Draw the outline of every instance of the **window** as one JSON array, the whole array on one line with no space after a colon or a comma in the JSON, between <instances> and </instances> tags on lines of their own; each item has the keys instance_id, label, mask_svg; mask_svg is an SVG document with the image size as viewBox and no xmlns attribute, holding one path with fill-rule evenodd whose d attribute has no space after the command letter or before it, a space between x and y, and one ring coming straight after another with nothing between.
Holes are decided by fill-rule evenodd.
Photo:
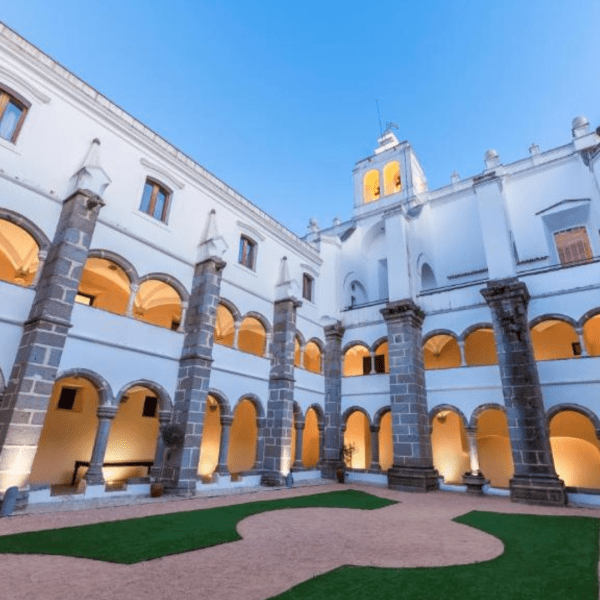
<instances>
[{"instance_id":1,"label":"window","mask_svg":"<svg viewBox=\"0 0 600 600\"><path fill-rule=\"evenodd\" d=\"M593 256L587 232L585 227L575 227L560 232L554 233L554 237L561 264L565 265L580 262L584 262L590 260Z\"/></svg>"},{"instance_id":2,"label":"window","mask_svg":"<svg viewBox=\"0 0 600 600\"><path fill-rule=\"evenodd\" d=\"M401 191L401 186L400 165L396 160L387 164L384 168L384 192L386 196Z\"/></svg>"},{"instance_id":3,"label":"window","mask_svg":"<svg viewBox=\"0 0 600 600\"><path fill-rule=\"evenodd\" d=\"M371 170L365 175L364 180L364 202L367 203L375 201L380 198L380 193L379 172L376 170Z\"/></svg>"},{"instance_id":4,"label":"window","mask_svg":"<svg viewBox=\"0 0 600 600\"><path fill-rule=\"evenodd\" d=\"M243 265L250 269L254 269L255 265L256 244L253 240L243 235L240 238L239 254L238 263Z\"/></svg>"},{"instance_id":5,"label":"window","mask_svg":"<svg viewBox=\"0 0 600 600\"><path fill-rule=\"evenodd\" d=\"M144 402L142 414L143 417L148 417L152 418L156 416L157 406L157 398L153 396L146 396Z\"/></svg>"},{"instance_id":6,"label":"window","mask_svg":"<svg viewBox=\"0 0 600 600\"><path fill-rule=\"evenodd\" d=\"M311 276L304 272L303 277L303 290L302 294L304 299L311 301L313 300L313 294L314 280Z\"/></svg>"},{"instance_id":7,"label":"window","mask_svg":"<svg viewBox=\"0 0 600 600\"><path fill-rule=\"evenodd\" d=\"M154 181L147 179L145 184L142 198L139 210L162 222L166 222L167 215L170 197L170 193L166 188Z\"/></svg>"},{"instance_id":8,"label":"window","mask_svg":"<svg viewBox=\"0 0 600 600\"><path fill-rule=\"evenodd\" d=\"M21 102L4 90L0 89L0 137L10 142L15 142L25 117L28 108Z\"/></svg>"},{"instance_id":9,"label":"window","mask_svg":"<svg viewBox=\"0 0 600 600\"><path fill-rule=\"evenodd\" d=\"M73 410L74 408L77 391L77 388L63 387L61 390L60 395L58 401L57 408L63 410Z\"/></svg>"}]
</instances>

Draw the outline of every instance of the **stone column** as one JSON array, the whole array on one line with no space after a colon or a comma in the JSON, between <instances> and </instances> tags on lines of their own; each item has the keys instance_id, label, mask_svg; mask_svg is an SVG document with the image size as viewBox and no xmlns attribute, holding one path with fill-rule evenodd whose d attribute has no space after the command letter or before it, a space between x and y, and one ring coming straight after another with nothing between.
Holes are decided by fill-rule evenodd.
<instances>
[{"instance_id":1,"label":"stone column","mask_svg":"<svg viewBox=\"0 0 600 600\"><path fill-rule=\"evenodd\" d=\"M341 392L342 358L341 352L344 329L340 322L324 328L325 340L324 372L325 384L323 452L320 465L322 478L335 479L337 469L344 466L342 453L343 439L341 435Z\"/></svg>"},{"instance_id":2,"label":"stone column","mask_svg":"<svg viewBox=\"0 0 600 600\"><path fill-rule=\"evenodd\" d=\"M94 444L90 461L90 465L84 478L88 485L104 485L103 467L111 426L117 411L117 407L111 406L100 406L97 410L98 424Z\"/></svg>"},{"instance_id":3,"label":"stone column","mask_svg":"<svg viewBox=\"0 0 600 600\"><path fill-rule=\"evenodd\" d=\"M318 459L317 463L316 468L320 469L323 461L324 453L324 424L319 422L317 426L318 430L318 446L319 450Z\"/></svg>"},{"instance_id":4,"label":"stone column","mask_svg":"<svg viewBox=\"0 0 600 600\"><path fill-rule=\"evenodd\" d=\"M256 473L260 473L262 471L264 462L265 436L266 418L262 417L257 417L256 423L257 425L257 447L255 461L254 466L252 472Z\"/></svg>"},{"instance_id":5,"label":"stone column","mask_svg":"<svg viewBox=\"0 0 600 600\"><path fill-rule=\"evenodd\" d=\"M36 287L41 277L46 259L48 254L46 250L40 250L38 253L38 261L39 261L37 270L32 283L32 287Z\"/></svg>"},{"instance_id":6,"label":"stone column","mask_svg":"<svg viewBox=\"0 0 600 600\"><path fill-rule=\"evenodd\" d=\"M581 352L580 357L584 357L588 356L588 353L587 348L585 342L583 330L582 328L578 327L576 331L578 338L579 343L581 348Z\"/></svg>"},{"instance_id":7,"label":"stone column","mask_svg":"<svg viewBox=\"0 0 600 600\"><path fill-rule=\"evenodd\" d=\"M138 291L140 286L138 284L132 283L130 286L130 294L125 312L126 316L133 317L133 308Z\"/></svg>"},{"instance_id":8,"label":"stone column","mask_svg":"<svg viewBox=\"0 0 600 600\"><path fill-rule=\"evenodd\" d=\"M302 470L304 467L302 458L303 450L303 433L305 426L305 422L296 422L295 426L296 428L296 438L295 459L293 464L293 468L295 471Z\"/></svg>"},{"instance_id":9,"label":"stone column","mask_svg":"<svg viewBox=\"0 0 600 600\"><path fill-rule=\"evenodd\" d=\"M269 384L269 396L267 411L263 467L265 471L261 479L261 484L269 486L285 485L286 471L292 463L291 448L293 420L295 335L296 335L296 310L302 303L292 298L286 298L274 302L273 337L271 347L271 364Z\"/></svg>"},{"instance_id":10,"label":"stone column","mask_svg":"<svg viewBox=\"0 0 600 600\"><path fill-rule=\"evenodd\" d=\"M101 198L92 192L79 190L64 201L54 238L42 268L33 303L27 320L24 324L20 344L3 399L0 405L0 490L16 485L23 486L28 479L34 459L68 332L73 306L100 209L104 204Z\"/></svg>"},{"instance_id":11,"label":"stone column","mask_svg":"<svg viewBox=\"0 0 600 600\"><path fill-rule=\"evenodd\" d=\"M163 436L163 432L166 426L170 423L171 417L171 411L159 411L158 414L159 428L156 446L154 463L149 472L150 478L157 480L160 478L164 462L165 446Z\"/></svg>"},{"instance_id":12,"label":"stone column","mask_svg":"<svg viewBox=\"0 0 600 600\"><path fill-rule=\"evenodd\" d=\"M466 366L467 364L465 350L465 340L458 340L457 344L458 343L460 355L460 366Z\"/></svg>"},{"instance_id":13,"label":"stone column","mask_svg":"<svg viewBox=\"0 0 600 600\"><path fill-rule=\"evenodd\" d=\"M219 455L217 468L216 470L219 475L224 475L228 473L228 467L227 465L230 439L230 431L233 420L233 417L229 416L221 416L220 420L221 426L221 434L219 446Z\"/></svg>"},{"instance_id":14,"label":"stone column","mask_svg":"<svg viewBox=\"0 0 600 600\"><path fill-rule=\"evenodd\" d=\"M519 502L550 505L564 505L567 499L563 483L555 473L537 368L533 353L528 323L527 308L530 296L524 283L515 278L489 281L481 292L491 310L511 443L515 472L510 482L511 500Z\"/></svg>"},{"instance_id":15,"label":"stone column","mask_svg":"<svg viewBox=\"0 0 600 600\"><path fill-rule=\"evenodd\" d=\"M489 483L480 471L478 454L476 428L467 426L466 431L469 445L470 471L463 475L463 481L467 488L467 493L474 495L483 495L483 486Z\"/></svg>"},{"instance_id":16,"label":"stone column","mask_svg":"<svg viewBox=\"0 0 600 600\"><path fill-rule=\"evenodd\" d=\"M178 379L172 423L179 425L184 433L183 447L172 450L167 456L163 476L165 489L178 493L195 493L202 435L211 368L217 305L219 300L222 271L225 266L223 261L214 256L196 264L185 325L185 335L183 349L179 364Z\"/></svg>"},{"instance_id":17,"label":"stone column","mask_svg":"<svg viewBox=\"0 0 600 600\"><path fill-rule=\"evenodd\" d=\"M370 425L371 439L371 463L368 470L374 472L380 472L381 470L379 462L379 437L380 425Z\"/></svg>"},{"instance_id":18,"label":"stone column","mask_svg":"<svg viewBox=\"0 0 600 600\"><path fill-rule=\"evenodd\" d=\"M424 318L424 313L411 299L389 303L381 312L387 324L388 334L390 374L390 394L392 421L393 464L388 471L388 488L404 490L427 492L438 488L438 473L433 466L431 440L430 436L423 361L422 338L422 325Z\"/></svg>"}]
</instances>

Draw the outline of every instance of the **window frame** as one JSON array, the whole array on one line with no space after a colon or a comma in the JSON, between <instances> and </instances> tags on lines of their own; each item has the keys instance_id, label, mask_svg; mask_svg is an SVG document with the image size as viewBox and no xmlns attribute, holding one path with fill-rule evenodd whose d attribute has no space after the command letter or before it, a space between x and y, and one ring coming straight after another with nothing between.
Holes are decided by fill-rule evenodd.
<instances>
[{"instance_id":1,"label":"window frame","mask_svg":"<svg viewBox=\"0 0 600 600\"><path fill-rule=\"evenodd\" d=\"M567 266L587 263L594 259L594 252L591 243L591 241L587 227L583 224L552 232L557 255L561 266ZM565 256L565 246L560 246L556 237L576 231L584 235L579 238L583 244L586 257L578 260L563 261L563 256Z\"/></svg>"},{"instance_id":2,"label":"window frame","mask_svg":"<svg viewBox=\"0 0 600 600\"><path fill-rule=\"evenodd\" d=\"M147 216L160 223L167 224L173 193L171 189L161 182L151 177L146 177L142 191L142 195L138 209L138 211ZM157 218L154 214L156 206L156 202L159 192L162 192L165 198L164 206L163 207L161 217ZM148 209L147 211L142 208L146 192L146 189L149 184L152 188Z\"/></svg>"},{"instance_id":3,"label":"window frame","mask_svg":"<svg viewBox=\"0 0 600 600\"><path fill-rule=\"evenodd\" d=\"M7 108L11 102L21 109L21 114L14 129L10 138L0 137L0 139L8 143L16 144L18 138L22 129L23 124L30 108L31 104L18 94L6 86L0 85L0 123Z\"/></svg>"},{"instance_id":4,"label":"window frame","mask_svg":"<svg viewBox=\"0 0 600 600\"><path fill-rule=\"evenodd\" d=\"M303 272L302 289L302 298L310 302L314 302L314 296L315 278L307 272Z\"/></svg>"},{"instance_id":5,"label":"window frame","mask_svg":"<svg viewBox=\"0 0 600 600\"><path fill-rule=\"evenodd\" d=\"M256 271L257 242L246 234L241 234L238 255L238 263L252 271ZM246 249L250 249L247 253Z\"/></svg>"}]
</instances>

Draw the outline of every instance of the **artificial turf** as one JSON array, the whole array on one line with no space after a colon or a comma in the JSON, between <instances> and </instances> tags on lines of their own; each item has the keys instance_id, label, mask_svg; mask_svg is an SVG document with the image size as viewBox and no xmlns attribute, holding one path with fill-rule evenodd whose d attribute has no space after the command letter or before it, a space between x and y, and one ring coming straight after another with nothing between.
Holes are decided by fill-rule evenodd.
<instances>
[{"instance_id":1,"label":"artificial turf","mask_svg":"<svg viewBox=\"0 0 600 600\"><path fill-rule=\"evenodd\" d=\"M450 600L598 600L599 519L590 517L550 516L507 514L473 511L454 520L494 535L505 544L503 555L488 561L467 565L431 568L403 568L399 569L343 566L296 586L275 598L279 600L336 599L352 600L368 598L414 600L442 599Z\"/></svg>"},{"instance_id":2,"label":"artificial turf","mask_svg":"<svg viewBox=\"0 0 600 600\"><path fill-rule=\"evenodd\" d=\"M44 554L80 557L125 564L132 564L165 556L203 548L241 539L236 529L237 523L248 516L277 509L323 507L371 510L397 503L357 490L343 490L333 492L273 500L245 503L226 506L87 525L0 536L0 553L23 554Z\"/></svg>"}]
</instances>

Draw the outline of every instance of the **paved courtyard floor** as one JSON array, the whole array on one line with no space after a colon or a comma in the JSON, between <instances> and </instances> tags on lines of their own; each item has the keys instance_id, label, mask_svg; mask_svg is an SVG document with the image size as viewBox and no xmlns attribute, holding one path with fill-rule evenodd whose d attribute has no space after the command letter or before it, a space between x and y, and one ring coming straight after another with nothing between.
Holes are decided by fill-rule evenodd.
<instances>
[{"instance_id":1,"label":"paved courtyard floor","mask_svg":"<svg viewBox=\"0 0 600 600\"><path fill-rule=\"evenodd\" d=\"M345 564L391 567L439 566L472 563L491 559L503 553L503 544L491 535L467 526L452 522L453 518L473 510L528 514L577 515L600 517L600 510L578 508L551 508L512 504L508 498L489 497L475 498L452 492L414 494L361 485L326 484L289 489L256 489L243 494L185 499L168 498L136 505L99 507L93 509L43 512L41 506L26 514L0 520L0 535L205 508L352 488L395 500L398 504L371 511L344 509L314 508L281 510L254 515L239 523L238 530L243 540L132 565L123 565L63 556L0 555L3 597L19 600L35 598L60 598L64 600L213 599L228 600L269 598L305 580Z\"/></svg>"}]
</instances>

